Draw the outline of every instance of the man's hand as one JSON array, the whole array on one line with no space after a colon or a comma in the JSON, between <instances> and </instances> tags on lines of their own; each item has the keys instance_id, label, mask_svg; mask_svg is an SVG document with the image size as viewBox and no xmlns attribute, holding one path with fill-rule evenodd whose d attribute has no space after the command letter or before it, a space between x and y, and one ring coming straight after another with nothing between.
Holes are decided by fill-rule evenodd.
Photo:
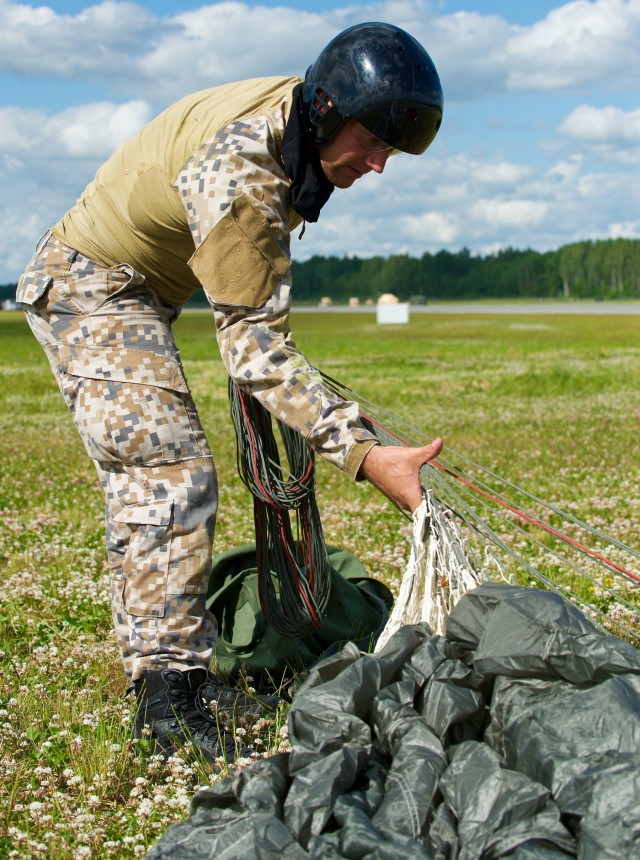
<instances>
[{"instance_id":1,"label":"man's hand","mask_svg":"<svg viewBox=\"0 0 640 860\"><path fill-rule=\"evenodd\" d=\"M357 477L366 479L399 508L410 513L414 512L421 502L423 494L419 479L419 470L423 464L435 458L442 451L443 443L440 437L428 445L421 447L385 447L378 445L372 447L363 460Z\"/></svg>"}]
</instances>

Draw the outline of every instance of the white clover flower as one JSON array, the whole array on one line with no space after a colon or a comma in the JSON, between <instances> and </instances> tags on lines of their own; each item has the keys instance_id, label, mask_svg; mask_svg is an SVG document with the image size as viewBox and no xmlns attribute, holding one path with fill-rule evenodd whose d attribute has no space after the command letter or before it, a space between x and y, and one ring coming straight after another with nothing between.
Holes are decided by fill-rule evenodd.
<instances>
[{"instance_id":1,"label":"white clover flower","mask_svg":"<svg viewBox=\"0 0 640 860\"><path fill-rule=\"evenodd\" d=\"M52 775L52 767L37 766L33 771L34 775L39 777L41 776Z\"/></svg>"},{"instance_id":2,"label":"white clover flower","mask_svg":"<svg viewBox=\"0 0 640 860\"><path fill-rule=\"evenodd\" d=\"M152 815L154 811L153 803L149 798L145 798L140 801L137 810L137 816L140 818L144 818L148 817Z\"/></svg>"},{"instance_id":3,"label":"white clover flower","mask_svg":"<svg viewBox=\"0 0 640 860\"><path fill-rule=\"evenodd\" d=\"M39 801L32 801L29 805L29 809L30 817L35 821L40 820L42 816L44 808L44 804Z\"/></svg>"}]
</instances>

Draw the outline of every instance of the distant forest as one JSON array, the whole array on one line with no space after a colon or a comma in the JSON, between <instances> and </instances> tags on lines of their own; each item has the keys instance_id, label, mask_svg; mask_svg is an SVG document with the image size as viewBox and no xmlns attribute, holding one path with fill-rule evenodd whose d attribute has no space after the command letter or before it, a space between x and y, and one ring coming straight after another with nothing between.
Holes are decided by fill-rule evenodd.
<instances>
[{"instance_id":1,"label":"distant forest","mask_svg":"<svg viewBox=\"0 0 640 860\"><path fill-rule=\"evenodd\" d=\"M419 258L403 255L367 258L315 256L304 262L293 262L293 299L300 303L316 303L325 296L339 305L355 297L362 303L376 300L382 293L393 293L402 301L421 303L435 300L448 301L489 298L640 299L640 239L621 239L586 241L570 244L553 251L541 252L508 248L486 256L473 255L466 247L456 253L442 250L434 254L426 252ZM0 302L15 297L15 284L0 285ZM188 301L190 306L206 305L204 294L199 292Z\"/></svg>"},{"instance_id":2,"label":"distant forest","mask_svg":"<svg viewBox=\"0 0 640 860\"><path fill-rule=\"evenodd\" d=\"M297 302L314 302L325 296L342 304L352 297L361 301L376 300L382 293L393 292L401 301L463 300L489 298L640 298L640 240L617 239L601 241L586 241L568 245L554 251L544 252L508 248L487 256L472 255L466 247L456 253L442 250L434 254L426 252L419 258L402 255L361 259L354 257L314 257L302 263L293 263L293 297Z\"/></svg>"}]
</instances>

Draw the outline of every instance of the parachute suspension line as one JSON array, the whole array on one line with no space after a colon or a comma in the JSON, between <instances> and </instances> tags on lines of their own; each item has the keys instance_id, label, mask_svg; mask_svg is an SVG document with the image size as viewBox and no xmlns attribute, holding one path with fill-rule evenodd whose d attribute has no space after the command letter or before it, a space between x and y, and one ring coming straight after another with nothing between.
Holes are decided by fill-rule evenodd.
<instances>
[{"instance_id":1,"label":"parachute suspension line","mask_svg":"<svg viewBox=\"0 0 640 860\"><path fill-rule=\"evenodd\" d=\"M450 511L443 509L434 493L427 490L420 506L413 516L413 533L411 539L411 552L391 615L375 647L376 652L381 650L392 635L403 625L426 622L434 634L445 635L448 615L460 598L487 578L484 570L478 571L470 559L465 542L459 531Z\"/></svg>"},{"instance_id":2,"label":"parachute suspension line","mask_svg":"<svg viewBox=\"0 0 640 860\"><path fill-rule=\"evenodd\" d=\"M599 627L616 633L636 643L640 642L640 615L636 588L640 584L639 551L610 536L446 447L437 460L426 464L421 471L422 484L450 518L454 517L469 536L464 542L467 554L479 576L486 576L486 559L512 579L522 576L560 594L570 602L579 604L587 616ZM362 421L383 445L423 445L432 440L415 428L333 379L323 374L326 385L340 398L359 402ZM587 541L595 542L597 549L587 545Z\"/></svg>"},{"instance_id":3,"label":"parachute suspension line","mask_svg":"<svg viewBox=\"0 0 640 860\"><path fill-rule=\"evenodd\" d=\"M253 496L260 606L266 618L277 631L285 636L302 637L319 628L328 601L331 581L331 569L315 497L315 470L313 454L299 433L276 420L289 468L290 476L285 478L270 415L258 401L229 379L228 389L231 415L236 433L238 473ZM295 539L291 520L292 514L297 522Z\"/></svg>"},{"instance_id":4,"label":"parachute suspension line","mask_svg":"<svg viewBox=\"0 0 640 860\"><path fill-rule=\"evenodd\" d=\"M346 399L355 399L366 408L361 410L361 417L372 426L368 427L383 444L391 445L420 446L433 440L387 411L366 400L338 382L322 374L325 380L336 394ZM583 522L569 513L558 508L551 503L543 500L458 453L445 448L450 453L469 466L485 474L534 502L555 513L609 544L633 555L636 559L640 559L640 553L614 538ZM559 539L571 544L586 554L598 559L620 574L640 583L640 573L631 571L602 556L559 532L555 531L551 526L538 520L525 510L514 508L504 496L498 494L489 497L514 513L553 534ZM432 466L448 473L454 480L465 482L459 468L446 467L444 459L440 458ZM479 481L477 486L467 480L469 487L479 493L489 489ZM404 431L404 436L400 435L400 430L392 431L381 422L385 420Z\"/></svg>"}]
</instances>

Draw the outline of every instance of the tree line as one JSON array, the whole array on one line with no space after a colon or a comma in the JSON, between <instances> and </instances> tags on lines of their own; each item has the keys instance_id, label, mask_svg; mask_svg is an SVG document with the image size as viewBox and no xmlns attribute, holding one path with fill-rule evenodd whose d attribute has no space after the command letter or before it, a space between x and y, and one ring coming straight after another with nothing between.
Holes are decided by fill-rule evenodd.
<instances>
[{"instance_id":1,"label":"tree line","mask_svg":"<svg viewBox=\"0 0 640 860\"><path fill-rule=\"evenodd\" d=\"M401 301L462 300L493 298L635 299L640 297L640 239L620 239L584 241L566 245L556 250L544 252L507 248L486 256L474 255L466 248L456 252L441 250L434 254L426 252L419 258L403 255L370 258L323 256L315 256L304 262L294 261L292 266L294 302L316 303L327 296L335 303L345 303L353 297L361 302L374 301L383 293L394 293ZM14 299L16 284L0 285L0 302ZM200 291L188 302L192 306L206 306L204 294Z\"/></svg>"},{"instance_id":2,"label":"tree line","mask_svg":"<svg viewBox=\"0 0 640 860\"><path fill-rule=\"evenodd\" d=\"M401 301L458 300L501 298L640 298L640 240L628 239L575 242L549 252L508 248L486 256L474 255L466 248L456 252L442 250L434 254L426 252L419 258L403 255L362 259L355 257L314 257L302 263L293 262L294 298L298 301L317 301L326 295L339 304L355 297L361 301L376 300L382 293L393 292Z\"/></svg>"}]
</instances>

